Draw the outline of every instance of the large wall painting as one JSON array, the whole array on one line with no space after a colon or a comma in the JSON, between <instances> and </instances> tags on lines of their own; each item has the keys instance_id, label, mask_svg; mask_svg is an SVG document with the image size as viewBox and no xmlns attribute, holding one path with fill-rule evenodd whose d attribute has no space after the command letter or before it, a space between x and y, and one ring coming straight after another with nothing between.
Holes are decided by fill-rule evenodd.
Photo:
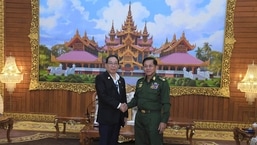
<instances>
[{"instance_id":1,"label":"large wall painting","mask_svg":"<svg viewBox=\"0 0 257 145\"><path fill-rule=\"evenodd\" d=\"M138 79L143 76L142 65L142 60L148 56L156 57L158 61L158 68L157 73L168 80L171 88L171 96L190 95L205 95L229 97L229 73L230 64L229 62L234 43L233 23L235 0L221 1L209 1L207 0L199 2L193 0L183 1L176 0L171 2L167 2L163 0L152 2L145 0L136 0L132 2L124 2L119 0L103 1L92 1L68 0L59 2L48 0L31 0L33 19L31 25L31 32L29 36L31 40L32 50L32 70L30 90L43 89L62 89L74 91L80 93L90 91L94 91L94 80L96 75L104 71L104 59L110 54L117 54L121 62L119 72L126 80L128 86L133 87ZM221 8L216 11L216 7Z\"/></svg>"}]
</instances>

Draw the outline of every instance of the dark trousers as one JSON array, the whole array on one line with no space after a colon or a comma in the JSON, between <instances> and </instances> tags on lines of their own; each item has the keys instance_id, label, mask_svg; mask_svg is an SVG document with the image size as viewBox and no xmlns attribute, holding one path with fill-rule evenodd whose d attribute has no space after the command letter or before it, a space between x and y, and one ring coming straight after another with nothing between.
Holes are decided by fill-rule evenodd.
<instances>
[{"instance_id":1,"label":"dark trousers","mask_svg":"<svg viewBox=\"0 0 257 145\"><path fill-rule=\"evenodd\" d=\"M120 129L120 125L119 124L109 125L103 124L99 124L99 132L100 136L99 145L117 145L118 143L118 138Z\"/></svg>"}]
</instances>

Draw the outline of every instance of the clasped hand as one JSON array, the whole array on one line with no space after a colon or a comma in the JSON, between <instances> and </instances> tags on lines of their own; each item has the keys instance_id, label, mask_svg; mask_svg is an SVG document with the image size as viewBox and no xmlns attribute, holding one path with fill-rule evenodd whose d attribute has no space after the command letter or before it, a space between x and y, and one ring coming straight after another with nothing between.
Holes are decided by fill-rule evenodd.
<instances>
[{"instance_id":1,"label":"clasped hand","mask_svg":"<svg viewBox=\"0 0 257 145\"><path fill-rule=\"evenodd\" d=\"M126 112L128 109L128 107L126 103L123 103L121 104L119 109L123 112Z\"/></svg>"}]
</instances>

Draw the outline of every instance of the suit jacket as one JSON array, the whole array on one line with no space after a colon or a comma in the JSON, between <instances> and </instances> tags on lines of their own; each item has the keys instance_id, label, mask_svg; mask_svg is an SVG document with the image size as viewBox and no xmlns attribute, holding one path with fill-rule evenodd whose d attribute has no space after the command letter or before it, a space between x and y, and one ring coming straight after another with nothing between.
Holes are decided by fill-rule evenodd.
<instances>
[{"instance_id":1,"label":"suit jacket","mask_svg":"<svg viewBox=\"0 0 257 145\"><path fill-rule=\"evenodd\" d=\"M101 124L111 125L113 124L120 123L121 126L124 126L124 117L128 117L128 112L123 113L118 109L117 108L120 102L121 103L127 103L126 93L125 82L124 78L120 76L120 79L118 80L119 88L119 93L118 91L115 83L114 83L112 78L108 72L107 71L103 73L98 75L95 80L95 86L98 97L98 105L97 122Z\"/></svg>"}]
</instances>

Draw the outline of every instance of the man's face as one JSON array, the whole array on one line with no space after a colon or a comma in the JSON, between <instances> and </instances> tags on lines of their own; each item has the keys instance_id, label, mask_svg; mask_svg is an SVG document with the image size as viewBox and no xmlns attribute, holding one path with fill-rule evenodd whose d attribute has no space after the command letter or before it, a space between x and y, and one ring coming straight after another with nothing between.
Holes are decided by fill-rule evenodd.
<instances>
[{"instance_id":1,"label":"man's face","mask_svg":"<svg viewBox=\"0 0 257 145\"><path fill-rule=\"evenodd\" d=\"M153 76L154 75L156 70L156 66L153 64L153 60L146 60L143 65L143 68L146 76Z\"/></svg>"},{"instance_id":2,"label":"man's face","mask_svg":"<svg viewBox=\"0 0 257 145\"><path fill-rule=\"evenodd\" d=\"M105 66L108 73L109 72L111 74L115 74L117 71L119 66L118 61L115 57L110 57L108 60L108 61Z\"/></svg>"}]
</instances>

